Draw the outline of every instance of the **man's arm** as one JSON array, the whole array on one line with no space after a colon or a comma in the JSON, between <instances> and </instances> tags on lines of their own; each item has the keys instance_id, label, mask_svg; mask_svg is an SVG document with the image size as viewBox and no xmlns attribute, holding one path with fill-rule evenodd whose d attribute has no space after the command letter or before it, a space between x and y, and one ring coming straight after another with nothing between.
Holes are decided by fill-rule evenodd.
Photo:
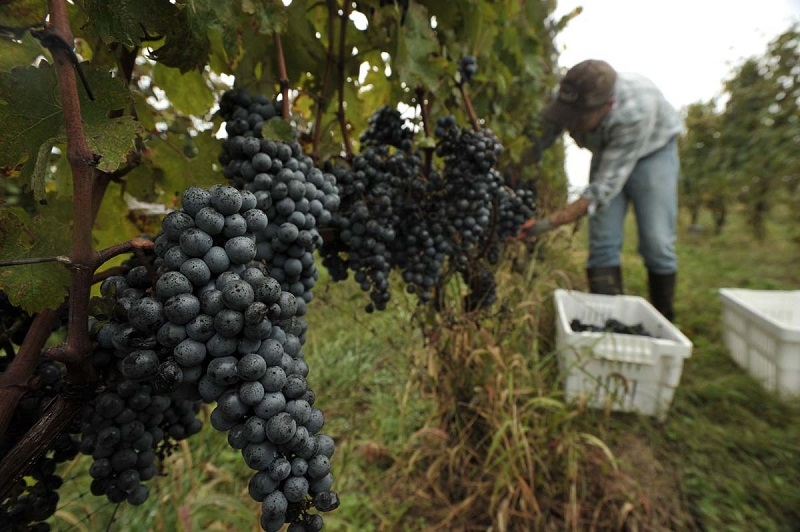
<instances>
[{"instance_id":1,"label":"man's arm","mask_svg":"<svg viewBox=\"0 0 800 532\"><path fill-rule=\"evenodd\" d=\"M535 164L541 161L544 151L550 147L559 137L563 131L562 129L548 121L544 121L544 126L541 134L537 136L535 135L528 135L528 137L533 143L531 150Z\"/></svg>"},{"instance_id":2,"label":"man's arm","mask_svg":"<svg viewBox=\"0 0 800 532\"><path fill-rule=\"evenodd\" d=\"M525 239L542 234L559 226L576 221L587 213L591 204L591 199L582 197L560 209L549 216L539 220L531 219L521 226L517 239Z\"/></svg>"}]
</instances>

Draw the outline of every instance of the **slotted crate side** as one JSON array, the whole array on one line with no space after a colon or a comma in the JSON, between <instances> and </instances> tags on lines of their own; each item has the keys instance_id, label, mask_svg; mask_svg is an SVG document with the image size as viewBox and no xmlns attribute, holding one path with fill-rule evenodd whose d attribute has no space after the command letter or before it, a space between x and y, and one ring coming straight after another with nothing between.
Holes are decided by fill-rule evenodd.
<instances>
[{"instance_id":1,"label":"slotted crate side","mask_svg":"<svg viewBox=\"0 0 800 532\"><path fill-rule=\"evenodd\" d=\"M777 291L723 288L718 292L722 303L723 340L733 360L755 378L768 390L785 397L800 396L800 291Z\"/></svg>"},{"instance_id":2,"label":"slotted crate side","mask_svg":"<svg viewBox=\"0 0 800 532\"><path fill-rule=\"evenodd\" d=\"M585 401L589 407L622 411L636 411L663 420L666 416L682 373L684 358L691 355L692 343L647 301L637 296L606 296L558 289L555 293L557 327L556 332L559 366L565 381L565 394L568 401ZM570 322L576 319L582 323L602 326L610 317L629 325L640 323L649 332L661 338L612 333L576 332L571 329Z\"/></svg>"},{"instance_id":3,"label":"slotted crate side","mask_svg":"<svg viewBox=\"0 0 800 532\"><path fill-rule=\"evenodd\" d=\"M590 353L575 346L567 346L559 355L560 372L565 376L565 395L567 401L585 401L590 408L627 412L637 411L642 414L653 416L661 420L665 419L681 376L683 365L683 357L660 356L656 364L620 362L594 356Z\"/></svg>"}]
</instances>

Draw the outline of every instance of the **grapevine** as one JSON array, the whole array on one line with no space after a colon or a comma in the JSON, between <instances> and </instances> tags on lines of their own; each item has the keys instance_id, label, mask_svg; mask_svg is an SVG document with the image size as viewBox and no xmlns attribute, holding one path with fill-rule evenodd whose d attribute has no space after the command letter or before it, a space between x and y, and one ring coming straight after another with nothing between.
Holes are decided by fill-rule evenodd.
<instances>
[{"instance_id":1,"label":"grapevine","mask_svg":"<svg viewBox=\"0 0 800 532\"><path fill-rule=\"evenodd\" d=\"M386 106L376 114L362 138L362 151L352 159L341 85L339 107L347 164L316 163L304 151L295 130L285 133L289 83L276 27L262 19L257 33L268 31L277 44L282 100L232 89L219 98L219 114L227 134L218 157L225 184L166 188L181 198L176 208L164 216L157 234L94 251L92 229L107 185L123 183L126 175L146 160L145 171L159 169L158 132L197 131L173 125L189 118L177 105L175 123L152 126L140 101L117 97L97 80L123 81L133 93L144 87L147 74L132 75L147 41L162 39L163 49L151 50L149 59L180 72L208 72L200 31L185 35L180 27L162 27L163 21L198 20L205 14L217 29L223 10L199 14L179 2L124 29L88 24L73 35L68 21L78 8L94 23L99 7L50 0L44 29L31 32L47 50L35 76L54 69L59 100L51 116L63 115L63 130L39 148L38 168L52 181L55 165L45 164L46 155L59 151L61 167L69 165L69 182L46 183L60 195L73 197L71 248L59 261L69 269L68 299L33 315L16 306L0 291L1 388L8 417L0 421L0 452L3 462L0 529L44 531L58 504L59 477L55 466L83 453L90 464L90 492L114 504L139 505L151 497L149 483L178 443L201 430L201 409L210 409L210 422L253 470L248 493L260 504L262 529L321 530L323 514L339 506L332 475L333 438L323 432L325 418L310 382L311 372L302 352L308 335L305 317L319 273L314 256L318 252L334 278L345 278L350 271L370 297L367 311L388 308L393 270L399 272L406 289L425 303L432 301L449 275L460 273L473 292L465 303L470 308L490 304L493 276L483 263L496 261L498 239L513 232L519 223L499 212L531 213L533 203L513 194L493 167L500 147L489 131L467 132L451 123L437 150L416 149L415 135L396 111ZM17 178L36 157L36 149L2 165L3 176ZM97 271L111 257L134 250L135 254L113 273ZM188 160L206 154L187 134L181 154ZM95 53L89 35L104 43L126 42L111 54ZM401 25L420 10L407 2L380 2L398 6ZM345 31L352 6L346 5L341 15L340 56L348 50ZM476 62L459 65L465 83L474 78ZM81 107L76 74L93 106ZM330 96L326 72L318 96L322 102ZM32 73L22 68L5 78L14 82ZM99 284L100 298L88 298L93 284ZM316 140L324 121L321 113L314 125ZM336 78L347 78L342 60ZM46 210L31 203L31 216ZM45 339L64 343L45 349ZM113 130L134 121L138 127Z\"/></svg>"}]
</instances>

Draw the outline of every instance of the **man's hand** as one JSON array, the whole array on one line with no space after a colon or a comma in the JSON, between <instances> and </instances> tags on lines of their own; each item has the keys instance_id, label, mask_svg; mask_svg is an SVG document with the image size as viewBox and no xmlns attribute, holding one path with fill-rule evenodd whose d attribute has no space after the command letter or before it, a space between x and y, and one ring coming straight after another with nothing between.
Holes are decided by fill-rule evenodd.
<instances>
[{"instance_id":1,"label":"man's hand","mask_svg":"<svg viewBox=\"0 0 800 532\"><path fill-rule=\"evenodd\" d=\"M580 198L560 210L554 212L549 216L540 220L531 219L523 223L515 239L519 240L526 240L544 233L562 225L576 221L587 213L590 205L590 200L586 198Z\"/></svg>"},{"instance_id":2,"label":"man's hand","mask_svg":"<svg viewBox=\"0 0 800 532\"><path fill-rule=\"evenodd\" d=\"M542 234L555 228L556 226L550 219L545 218L540 220L531 219L525 222L520 228L520 230L515 238L518 240L527 240L531 238Z\"/></svg>"}]
</instances>

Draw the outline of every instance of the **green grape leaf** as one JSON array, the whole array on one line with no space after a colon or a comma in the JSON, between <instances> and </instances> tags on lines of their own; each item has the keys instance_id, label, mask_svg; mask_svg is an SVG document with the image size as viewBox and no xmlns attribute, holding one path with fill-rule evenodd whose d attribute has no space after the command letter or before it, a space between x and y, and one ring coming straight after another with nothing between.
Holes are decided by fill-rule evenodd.
<instances>
[{"instance_id":1,"label":"green grape leaf","mask_svg":"<svg viewBox=\"0 0 800 532\"><path fill-rule=\"evenodd\" d=\"M51 175L52 181L48 185L52 194L61 200L68 200L72 198L73 194L73 178L71 168L65 155L63 155L50 166L53 170Z\"/></svg>"},{"instance_id":2,"label":"green grape leaf","mask_svg":"<svg viewBox=\"0 0 800 532\"><path fill-rule=\"evenodd\" d=\"M435 60L434 54L438 51L437 39L430 25L429 15L424 7L415 3L411 3L407 12L406 22L401 28L401 35L397 42L397 50L393 57L393 65L397 70L398 76L409 86L422 85L433 91L438 87L440 75L447 67L447 63Z\"/></svg>"},{"instance_id":3,"label":"green grape leaf","mask_svg":"<svg viewBox=\"0 0 800 532\"><path fill-rule=\"evenodd\" d=\"M0 73L0 121L4 126L0 131L0 168L5 168L9 174L17 173L24 179L30 179L32 188L41 192L45 168L48 163L52 146L66 143L61 105L58 96L58 87L54 69L46 62L40 67L18 67L6 74ZM81 107L86 138L89 146L99 159L97 166L101 171L112 172L120 167L135 148L134 141L143 128L127 113L131 102L130 94L121 79L111 77L106 70L92 69L83 64L84 71L95 96L94 102L89 100L85 92L81 90Z\"/></svg>"},{"instance_id":4,"label":"green grape leaf","mask_svg":"<svg viewBox=\"0 0 800 532\"><path fill-rule=\"evenodd\" d=\"M8 173L19 173L24 178L30 178L40 147L59 133L62 127L62 115L55 76L52 68L46 66L42 68L28 67L16 67L9 73L0 73L0 122L3 126L0 130L0 168L6 168Z\"/></svg>"},{"instance_id":5,"label":"green grape leaf","mask_svg":"<svg viewBox=\"0 0 800 532\"><path fill-rule=\"evenodd\" d=\"M142 133L142 126L128 113L133 100L123 80L110 76L106 69L89 69L84 65L89 83L95 95L95 101L87 100L85 93L81 92L81 107L87 141L95 156L100 157L96 168L106 172L113 172L126 163L128 157L135 149L135 138Z\"/></svg>"},{"instance_id":6,"label":"green grape leaf","mask_svg":"<svg viewBox=\"0 0 800 532\"><path fill-rule=\"evenodd\" d=\"M252 20L258 32L264 34L270 34L281 31L284 16L286 12L286 8L278 3L271 0L241 0L241 11L246 19ZM292 3L292 7L297 7L305 12L308 9L307 0L298 0Z\"/></svg>"},{"instance_id":7,"label":"green grape leaf","mask_svg":"<svg viewBox=\"0 0 800 532\"><path fill-rule=\"evenodd\" d=\"M117 0L113 2L109 2L102 0L86 0L84 6L88 16L88 20L94 25L95 33L107 44L118 42L129 48L140 45L145 36L144 31L151 33L159 33L173 26L177 26L178 7L172 3L161 0Z\"/></svg>"},{"instance_id":8,"label":"green grape leaf","mask_svg":"<svg viewBox=\"0 0 800 532\"><path fill-rule=\"evenodd\" d=\"M214 103L214 94L209 88L202 72L194 70L182 74L179 69L168 67L157 62L153 69L153 83L165 91L169 101L177 111L186 115L205 116Z\"/></svg>"},{"instance_id":9,"label":"green grape leaf","mask_svg":"<svg viewBox=\"0 0 800 532\"><path fill-rule=\"evenodd\" d=\"M202 68L206 65L210 52L211 46L208 34L208 29L218 25L211 6L207 5L207 1L195 1L191 8L185 8L181 10L171 26L163 28L166 39L163 45L152 52L151 57L155 60L168 66L177 68L182 72L187 72L194 69Z\"/></svg>"},{"instance_id":10,"label":"green grape leaf","mask_svg":"<svg viewBox=\"0 0 800 532\"><path fill-rule=\"evenodd\" d=\"M262 136L264 139L285 142L291 142L294 138L294 131L290 123L280 118L274 117L265 122L262 127Z\"/></svg>"},{"instance_id":11,"label":"green grape leaf","mask_svg":"<svg viewBox=\"0 0 800 532\"><path fill-rule=\"evenodd\" d=\"M316 37L316 33L308 18L309 2L305 1L294 2L287 9L289 15L285 32L292 39L282 38L282 46L286 57L292 58L286 65L288 75L290 79L297 79L306 72L323 72L326 59L326 50L321 40ZM279 73L275 70L274 74L277 78Z\"/></svg>"},{"instance_id":12,"label":"green grape leaf","mask_svg":"<svg viewBox=\"0 0 800 532\"><path fill-rule=\"evenodd\" d=\"M32 258L50 257L68 254L72 229L56 219L42 215L36 215L26 225L16 213L4 208L0 213L0 260L5 261ZM43 263L17 266L7 266L0 268L0 287L7 295L11 304L22 307L28 313L35 313L47 308L55 308L61 304L67 294L67 288L70 282L70 276L65 266L59 263Z\"/></svg>"},{"instance_id":13,"label":"green grape leaf","mask_svg":"<svg viewBox=\"0 0 800 532\"><path fill-rule=\"evenodd\" d=\"M46 2L41 2L41 0L16 0L10 1L0 2L2 9L0 9L0 25L13 29L20 29L44 23L47 12Z\"/></svg>"},{"instance_id":14,"label":"green grape leaf","mask_svg":"<svg viewBox=\"0 0 800 532\"><path fill-rule=\"evenodd\" d=\"M43 53L43 49L37 40L31 36L27 32L17 41L6 40L0 38L0 72L9 72L13 67L23 65L29 65L33 63L37 57Z\"/></svg>"},{"instance_id":15,"label":"green grape leaf","mask_svg":"<svg viewBox=\"0 0 800 532\"><path fill-rule=\"evenodd\" d=\"M130 209L126 201L121 185L117 183L110 183L104 196L94 224L92 233L93 239L93 244L96 249L103 249L143 234L153 234L151 224L139 223L146 220L137 220L137 213Z\"/></svg>"}]
</instances>

